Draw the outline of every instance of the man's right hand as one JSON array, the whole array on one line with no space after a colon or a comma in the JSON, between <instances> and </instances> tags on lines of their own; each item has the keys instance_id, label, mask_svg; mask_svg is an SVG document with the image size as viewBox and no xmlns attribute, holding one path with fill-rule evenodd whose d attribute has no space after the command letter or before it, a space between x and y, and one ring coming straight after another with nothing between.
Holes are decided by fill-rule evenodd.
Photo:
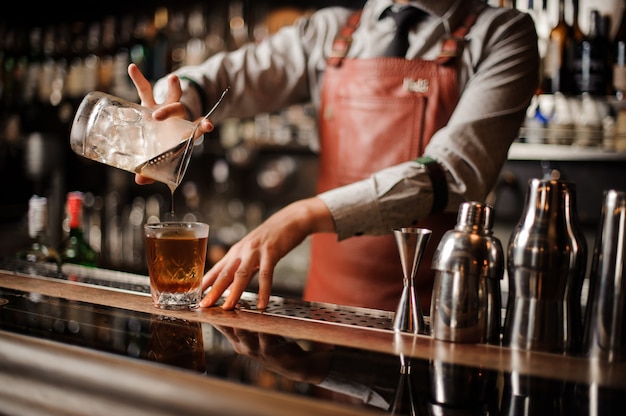
<instances>
[{"instance_id":1,"label":"man's right hand","mask_svg":"<svg viewBox=\"0 0 626 416\"><path fill-rule=\"evenodd\" d=\"M182 94L180 79L174 74L168 75L168 88L166 97L163 103L157 103L154 97L152 85L145 77L136 64L131 63L128 68L128 73L137 90L141 101L141 105L154 110L153 115L154 119L159 120L163 120L170 117L174 117L187 118L187 112L184 106L180 101ZM214 127L210 120L205 120L199 127L198 132L198 137L213 130ZM153 183L155 180L136 174L135 179L136 183L141 185L146 184ZM197 119L198 122L202 119Z\"/></svg>"}]
</instances>

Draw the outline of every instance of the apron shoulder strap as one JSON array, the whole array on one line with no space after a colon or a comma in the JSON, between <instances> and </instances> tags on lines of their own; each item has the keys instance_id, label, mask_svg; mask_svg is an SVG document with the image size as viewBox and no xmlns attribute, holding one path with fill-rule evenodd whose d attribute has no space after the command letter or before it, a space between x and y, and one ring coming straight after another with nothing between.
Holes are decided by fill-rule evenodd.
<instances>
[{"instance_id":1,"label":"apron shoulder strap","mask_svg":"<svg viewBox=\"0 0 626 416\"><path fill-rule=\"evenodd\" d=\"M455 29L451 35L445 39L442 45L442 49L436 61L440 64L446 64L461 55L465 37L469 32L471 28L475 23L478 17L487 6L487 3L480 3L465 19L463 23Z\"/></svg>"},{"instance_id":2,"label":"apron shoulder strap","mask_svg":"<svg viewBox=\"0 0 626 416\"><path fill-rule=\"evenodd\" d=\"M359 25L362 10L355 10L349 17L346 23L334 39L331 53L327 60L327 65L336 67L340 66L342 61L345 57L350 47L352 40L352 35Z\"/></svg>"},{"instance_id":3,"label":"apron shoulder strap","mask_svg":"<svg viewBox=\"0 0 626 416\"><path fill-rule=\"evenodd\" d=\"M487 7L487 4L481 2L465 19L463 23L458 27L454 31L442 44L442 49L436 61L439 64L447 64L455 58L460 56L463 46L464 39L476 21L481 12ZM327 59L327 65L336 67L340 66L342 61L346 56L352 41L352 36L359 24L362 10L355 10L349 17L346 23L335 37L330 55Z\"/></svg>"}]
</instances>

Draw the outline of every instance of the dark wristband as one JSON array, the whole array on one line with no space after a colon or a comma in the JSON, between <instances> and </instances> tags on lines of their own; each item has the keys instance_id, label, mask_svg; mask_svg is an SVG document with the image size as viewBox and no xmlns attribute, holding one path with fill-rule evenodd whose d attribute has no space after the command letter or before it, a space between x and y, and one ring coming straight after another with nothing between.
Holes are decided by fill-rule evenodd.
<instances>
[{"instance_id":1,"label":"dark wristband","mask_svg":"<svg viewBox=\"0 0 626 416\"><path fill-rule=\"evenodd\" d=\"M436 213L443 212L447 205L448 201L448 193L447 182L444 170L438 162L427 156L416 159L416 161L425 167L431 180L433 191L433 203L431 211L431 214Z\"/></svg>"}]
</instances>

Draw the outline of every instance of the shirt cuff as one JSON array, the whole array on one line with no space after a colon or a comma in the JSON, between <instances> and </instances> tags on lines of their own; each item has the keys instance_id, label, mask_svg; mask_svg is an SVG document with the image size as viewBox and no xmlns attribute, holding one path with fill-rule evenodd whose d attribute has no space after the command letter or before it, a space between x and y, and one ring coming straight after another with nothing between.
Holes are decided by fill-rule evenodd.
<instances>
[{"instance_id":1,"label":"shirt cuff","mask_svg":"<svg viewBox=\"0 0 626 416\"><path fill-rule=\"evenodd\" d=\"M322 193L319 196L327 205L333 217L339 241L357 235L381 235L390 233L393 228L410 226L429 215L432 207L433 196L432 187L428 173L422 164L410 161L376 172L366 179Z\"/></svg>"}]
</instances>

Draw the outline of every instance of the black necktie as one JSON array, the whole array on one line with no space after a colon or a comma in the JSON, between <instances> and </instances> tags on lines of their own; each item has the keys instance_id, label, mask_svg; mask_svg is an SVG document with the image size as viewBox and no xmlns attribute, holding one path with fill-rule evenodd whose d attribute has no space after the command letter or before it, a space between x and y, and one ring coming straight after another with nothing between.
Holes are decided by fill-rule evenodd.
<instances>
[{"instance_id":1,"label":"black necktie","mask_svg":"<svg viewBox=\"0 0 626 416\"><path fill-rule=\"evenodd\" d=\"M395 20L397 28L395 35L391 42L387 47L384 56L404 57L409 46L408 37L408 33L411 27L415 24L419 17L425 15L422 11L414 7L409 6L401 9L398 11L388 10L387 15L391 17Z\"/></svg>"}]
</instances>

